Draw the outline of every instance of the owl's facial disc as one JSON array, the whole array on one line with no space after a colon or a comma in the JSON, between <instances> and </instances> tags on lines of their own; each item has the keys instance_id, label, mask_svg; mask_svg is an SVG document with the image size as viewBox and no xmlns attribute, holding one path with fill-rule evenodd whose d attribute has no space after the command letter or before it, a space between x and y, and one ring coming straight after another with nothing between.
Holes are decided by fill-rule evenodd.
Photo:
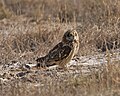
<instances>
[{"instance_id":1,"label":"owl's facial disc","mask_svg":"<svg viewBox=\"0 0 120 96\"><path fill-rule=\"evenodd\" d=\"M74 38L73 34L70 33L68 34L66 39L71 42L75 39Z\"/></svg>"}]
</instances>

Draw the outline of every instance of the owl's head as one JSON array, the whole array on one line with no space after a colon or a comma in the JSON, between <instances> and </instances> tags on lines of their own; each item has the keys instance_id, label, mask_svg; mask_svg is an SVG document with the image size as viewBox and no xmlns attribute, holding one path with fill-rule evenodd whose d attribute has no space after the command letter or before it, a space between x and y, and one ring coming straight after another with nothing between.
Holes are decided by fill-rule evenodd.
<instances>
[{"instance_id":1,"label":"owl's head","mask_svg":"<svg viewBox=\"0 0 120 96\"><path fill-rule=\"evenodd\" d=\"M76 30L69 30L66 32L65 33L63 36L62 41L66 43L73 42L77 40L79 40L79 38L78 34Z\"/></svg>"}]
</instances>

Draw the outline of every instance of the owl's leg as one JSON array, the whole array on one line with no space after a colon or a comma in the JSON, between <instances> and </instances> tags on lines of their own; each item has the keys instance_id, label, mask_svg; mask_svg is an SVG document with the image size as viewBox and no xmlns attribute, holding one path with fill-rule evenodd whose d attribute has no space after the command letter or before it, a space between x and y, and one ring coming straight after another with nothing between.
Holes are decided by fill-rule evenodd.
<instances>
[{"instance_id":1,"label":"owl's leg","mask_svg":"<svg viewBox=\"0 0 120 96\"><path fill-rule=\"evenodd\" d=\"M80 56L76 55L71 59L74 60L77 62L81 61L80 60Z\"/></svg>"}]
</instances>

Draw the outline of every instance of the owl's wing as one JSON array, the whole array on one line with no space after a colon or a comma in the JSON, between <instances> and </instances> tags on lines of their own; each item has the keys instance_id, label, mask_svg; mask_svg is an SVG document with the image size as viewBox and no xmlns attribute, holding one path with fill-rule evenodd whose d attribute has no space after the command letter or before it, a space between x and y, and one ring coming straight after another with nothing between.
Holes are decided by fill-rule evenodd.
<instances>
[{"instance_id":1,"label":"owl's wing","mask_svg":"<svg viewBox=\"0 0 120 96\"><path fill-rule=\"evenodd\" d=\"M51 50L49 52L46 56L42 57L41 57L36 60L38 63L36 66L39 67L43 67L47 66L47 67L55 65L55 62L62 60L69 56L69 55L72 51L72 48L70 46L66 45L65 45L61 42L58 44Z\"/></svg>"},{"instance_id":2,"label":"owl's wing","mask_svg":"<svg viewBox=\"0 0 120 96\"><path fill-rule=\"evenodd\" d=\"M37 63L36 67L43 67L47 66L54 65L52 61L56 60L55 59L55 56L57 59L56 55L57 56L56 52L57 54L58 50L62 48L63 44L61 41L59 44L58 44L51 50L49 52L46 56L42 57L36 59Z\"/></svg>"},{"instance_id":3,"label":"owl's wing","mask_svg":"<svg viewBox=\"0 0 120 96\"><path fill-rule=\"evenodd\" d=\"M55 61L59 61L67 57L68 57L72 50L72 48L70 46L66 45L65 46L62 42L58 44L53 48L53 49L49 51L48 56L47 54L48 60L46 61L50 62Z\"/></svg>"},{"instance_id":4,"label":"owl's wing","mask_svg":"<svg viewBox=\"0 0 120 96\"><path fill-rule=\"evenodd\" d=\"M48 56L54 54L55 56L55 54L58 50L62 48L63 44L61 41L60 43L56 45L53 49L49 51L48 55L47 55L43 57L37 58L36 61L41 63L45 61Z\"/></svg>"}]
</instances>

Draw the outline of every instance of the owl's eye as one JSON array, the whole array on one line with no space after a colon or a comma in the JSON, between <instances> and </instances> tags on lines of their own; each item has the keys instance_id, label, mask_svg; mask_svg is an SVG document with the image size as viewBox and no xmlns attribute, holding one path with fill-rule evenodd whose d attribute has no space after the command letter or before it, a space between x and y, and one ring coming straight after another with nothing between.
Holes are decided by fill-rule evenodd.
<instances>
[{"instance_id":1,"label":"owl's eye","mask_svg":"<svg viewBox=\"0 0 120 96\"><path fill-rule=\"evenodd\" d=\"M68 34L68 37L72 37L73 35L72 34Z\"/></svg>"}]
</instances>

